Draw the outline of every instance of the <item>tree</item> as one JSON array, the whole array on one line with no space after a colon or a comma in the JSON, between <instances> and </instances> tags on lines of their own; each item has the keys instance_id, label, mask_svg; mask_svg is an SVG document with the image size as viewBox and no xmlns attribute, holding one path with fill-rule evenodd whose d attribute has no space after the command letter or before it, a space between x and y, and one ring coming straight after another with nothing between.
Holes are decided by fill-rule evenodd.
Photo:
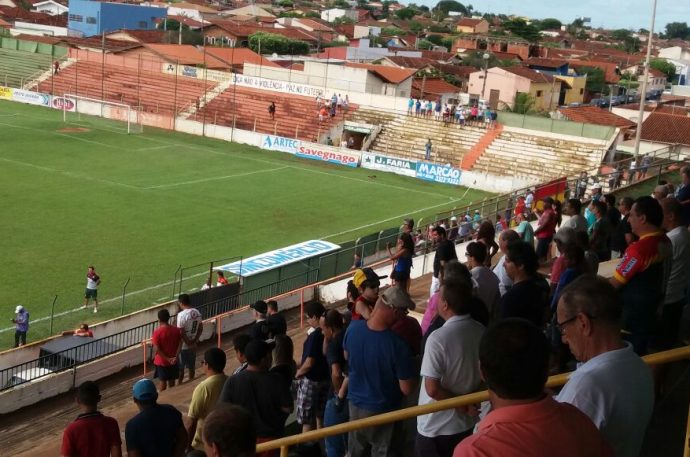
<instances>
[{"instance_id":1,"label":"tree","mask_svg":"<svg viewBox=\"0 0 690 457\"><path fill-rule=\"evenodd\" d=\"M262 32L257 32L249 36L249 47L255 52L263 54L270 54L274 53L286 55L296 55L307 54L309 51L309 44L303 41L290 39L281 35Z\"/></svg>"},{"instance_id":2,"label":"tree","mask_svg":"<svg viewBox=\"0 0 690 457\"><path fill-rule=\"evenodd\" d=\"M350 8L350 4L345 0L336 0L334 4L335 7L339 8L343 8L347 9Z\"/></svg>"},{"instance_id":3,"label":"tree","mask_svg":"<svg viewBox=\"0 0 690 457\"><path fill-rule=\"evenodd\" d=\"M470 13L466 7L461 3L454 0L441 0L431 11L437 11L441 13L443 18L448 16L449 11L459 12L466 16L470 16Z\"/></svg>"},{"instance_id":4,"label":"tree","mask_svg":"<svg viewBox=\"0 0 690 457\"><path fill-rule=\"evenodd\" d=\"M335 25L350 24L355 24L356 22L355 20L349 17L345 16L342 16L337 18L333 21L331 22Z\"/></svg>"},{"instance_id":5,"label":"tree","mask_svg":"<svg viewBox=\"0 0 690 457\"><path fill-rule=\"evenodd\" d=\"M537 112L535 108L536 100L528 93L521 92L517 92L515 98L513 107L501 102L503 106L503 110L506 111L518 114L533 114Z\"/></svg>"},{"instance_id":6,"label":"tree","mask_svg":"<svg viewBox=\"0 0 690 457\"><path fill-rule=\"evenodd\" d=\"M611 32L611 37L615 40L619 41L623 41L627 39L628 38L632 37L632 33L630 30L624 29L616 29Z\"/></svg>"},{"instance_id":7,"label":"tree","mask_svg":"<svg viewBox=\"0 0 690 457\"><path fill-rule=\"evenodd\" d=\"M503 23L503 27L511 33L524 39L531 43L535 43L539 41L540 37L539 30L534 25L530 24L528 25L525 20L517 18Z\"/></svg>"},{"instance_id":8,"label":"tree","mask_svg":"<svg viewBox=\"0 0 690 457\"><path fill-rule=\"evenodd\" d=\"M394 36L403 35L404 33L405 32L401 29L396 27L384 27L381 31L381 35L384 36Z\"/></svg>"},{"instance_id":9,"label":"tree","mask_svg":"<svg viewBox=\"0 0 690 457\"><path fill-rule=\"evenodd\" d=\"M418 49L425 50L429 50L433 49L434 44L431 42L425 39L421 39L416 42L416 48Z\"/></svg>"},{"instance_id":10,"label":"tree","mask_svg":"<svg viewBox=\"0 0 690 457\"><path fill-rule=\"evenodd\" d=\"M440 35L427 35L426 40L438 46L443 46L443 37Z\"/></svg>"},{"instance_id":11,"label":"tree","mask_svg":"<svg viewBox=\"0 0 690 457\"><path fill-rule=\"evenodd\" d=\"M442 24L433 24L428 27L429 32L444 33L449 33L451 32L450 28L446 25Z\"/></svg>"},{"instance_id":12,"label":"tree","mask_svg":"<svg viewBox=\"0 0 690 457\"><path fill-rule=\"evenodd\" d=\"M587 74L586 90L591 93L603 93L606 89L605 74L603 70L599 68L595 67L582 67L578 69L578 74Z\"/></svg>"},{"instance_id":13,"label":"tree","mask_svg":"<svg viewBox=\"0 0 690 457\"><path fill-rule=\"evenodd\" d=\"M478 51L469 54L462 59L462 64L466 66L472 66L478 69L483 69L485 65L485 61L483 57L484 52ZM500 64L500 60L496 58L493 54L489 53L488 68L491 68Z\"/></svg>"},{"instance_id":14,"label":"tree","mask_svg":"<svg viewBox=\"0 0 690 457\"><path fill-rule=\"evenodd\" d=\"M671 63L665 60L666 59L657 58L650 61L650 67L664 73L669 81L673 80L676 75L676 67Z\"/></svg>"},{"instance_id":15,"label":"tree","mask_svg":"<svg viewBox=\"0 0 690 457\"><path fill-rule=\"evenodd\" d=\"M560 20L553 18L547 18L542 20L537 24L539 30L560 30L562 24Z\"/></svg>"},{"instance_id":16,"label":"tree","mask_svg":"<svg viewBox=\"0 0 690 457\"><path fill-rule=\"evenodd\" d=\"M395 12L395 15L401 20L409 20L413 18L416 14L416 10L412 8L408 7L399 10Z\"/></svg>"},{"instance_id":17,"label":"tree","mask_svg":"<svg viewBox=\"0 0 690 457\"><path fill-rule=\"evenodd\" d=\"M410 21L408 24L409 29L412 33L416 35L423 31L423 27L419 22L415 21Z\"/></svg>"},{"instance_id":18,"label":"tree","mask_svg":"<svg viewBox=\"0 0 690 457\"><path fill-rule=\"evenodd\" d=\"M628 36L624 41L622 46L624 51L631 54L636 53L639 51L641 44L640 40L637 38L632 36Z\"/></svg>"},{"instance_id":19,"label":"tree","mask_svg":"<svg viewBox=\"0 0 690 457\"><path fill-rule=\"evenodd\" d=\"M667 24L665 29L666 31L665 36L667 39L671 39L675 38L684 39L690 38L690 29L686 22L673 22Z\"/></svg>"}]
</instances>

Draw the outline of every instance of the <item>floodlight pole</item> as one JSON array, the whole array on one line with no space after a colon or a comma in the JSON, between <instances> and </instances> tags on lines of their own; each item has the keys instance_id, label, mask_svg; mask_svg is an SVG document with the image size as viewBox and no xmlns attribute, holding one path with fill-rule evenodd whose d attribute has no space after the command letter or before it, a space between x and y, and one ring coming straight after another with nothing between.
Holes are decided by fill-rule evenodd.
<instances>
[{"instance_id":1,"label":"floodlight pole","mask_svg":"<svg viewBox=\"0 0 690 457\"><path fill-rule=\"evenodd\" d=\"M644 66L643 80L640 92L640 102L634 148L633 163L637 164L640 146L644 112L646 97L647 81L648 83L652 45L655 23L657 0L653 0L653 6L651 23L651 27L649 33L647 51Z\"/></svg>"}]
</instances>

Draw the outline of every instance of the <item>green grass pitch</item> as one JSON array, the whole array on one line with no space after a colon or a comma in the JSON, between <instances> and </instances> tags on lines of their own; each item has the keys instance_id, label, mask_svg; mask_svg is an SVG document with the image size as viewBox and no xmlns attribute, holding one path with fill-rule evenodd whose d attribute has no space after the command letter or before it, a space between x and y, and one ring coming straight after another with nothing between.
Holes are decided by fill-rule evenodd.
<instances>
[{"instance_id":1,"label":"green grass pitch","mask_svg":"<svg viewBox=\"0 0 690 457\"><path fill-rule=\"evenodd\" d=\"M147 128L143 134L124 135L122 124L98 118L83 118L64 124L61 111L0 101L0 207L3 220L0 241L1 262L0 314L7 324L0 326L0 349L10 346L13 336L11 320L16 303L25 304L34 322L28 334L30 341L49 335L48 318L56 294L54 332L75 327L80 322L95 322L120 315L122 289L129 277L127 292L126 313L172 296L171 282L178 265L189 266L216 259L252 255L310 239L344 241L399 224L405 215L417 218L484 198L488 194L470 190L460 202L465 189L361 169L351 169L301 159L248 146ZM86 268L94 263L103 281L98 294L102 303L98 315L84 311L72 311L82 305ZM199 287L205 278L198 276Z\"/></svg>"}]
</instances>

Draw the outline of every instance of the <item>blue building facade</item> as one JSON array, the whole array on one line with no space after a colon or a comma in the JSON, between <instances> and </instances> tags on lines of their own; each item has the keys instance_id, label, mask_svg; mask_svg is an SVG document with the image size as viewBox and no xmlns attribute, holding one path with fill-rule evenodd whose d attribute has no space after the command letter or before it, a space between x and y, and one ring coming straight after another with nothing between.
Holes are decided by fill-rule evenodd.
<instances>
[{"instance_id":1,"label":"blue building facade","mask_svg":"<svg viewBox=\"0 0 690 457\"><path fill-rule=\"evenodd\" d=\"M69 8L68 25L69 29L85 37L92 36L121 29L140 30L152 30L156 28L156 21L167 17L167 9L163 8L116 3L111 3L86 0L69 0Z\"/></svg>"}]
</instances>

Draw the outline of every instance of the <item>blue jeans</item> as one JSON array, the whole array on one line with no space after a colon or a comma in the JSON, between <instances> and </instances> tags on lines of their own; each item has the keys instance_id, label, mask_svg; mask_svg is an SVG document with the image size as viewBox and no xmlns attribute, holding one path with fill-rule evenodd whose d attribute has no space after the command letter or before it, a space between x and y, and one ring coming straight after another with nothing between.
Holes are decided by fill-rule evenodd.
<instances>
[{"instance_id":1,"label":"blue jeans","mask_svg":"<svg viewBox=\"0 0 690 457\"><path fill-rule=\"evenodd\" d=\"M343 423L348 422L349 418L348 405L345 404L342 411L338 412L335 405L335 397L331 397L327 402L325 407L323 427L326 427ZM345 434L336 435L325 438L325 445L327 457L343 457L347 452L347 442L348 436L345 432ZM347 400L342 401L347 402Z\"/></svg>"}]
</instances>

